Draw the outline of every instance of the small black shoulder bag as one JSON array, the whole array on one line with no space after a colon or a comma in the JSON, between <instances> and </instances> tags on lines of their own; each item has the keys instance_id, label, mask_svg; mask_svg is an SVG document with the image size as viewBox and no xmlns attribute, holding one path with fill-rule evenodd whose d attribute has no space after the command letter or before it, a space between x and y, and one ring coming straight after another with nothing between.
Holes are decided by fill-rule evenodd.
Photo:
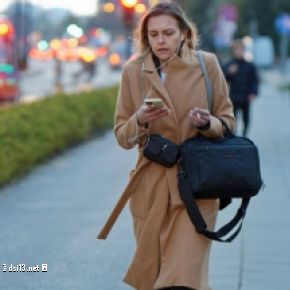
<instances>
[{"instance_id":1,"label":"small black shoulder bag","mask_svg":"<svg viewBox=\"0 0 290 290\"><path fill-rule=\"evenodd\" d=\"M225 129L224 139L212 139L200 136L190 138L180 145L180 156L179 161L178 184L181 198L187 210L189 216L197 232L205 236L210 239L222 242L231 242L238 234L242 227L242 222L251 197L256 195L260 190L262 183L258 150L255 144L248 138L236 136L231 132L224 120L220 119ZM207 225L195 201L197 199L215 199L218 198L222 201L234 198L240 198L242 202L240 207L231 221L215 232L207 230ZM205 79L208 96L209 106L211 106L211 84L209 80L201 53L197 53ZM237 228L228 238L224 239L238 224Z\"/></svg>"}]
</instances>

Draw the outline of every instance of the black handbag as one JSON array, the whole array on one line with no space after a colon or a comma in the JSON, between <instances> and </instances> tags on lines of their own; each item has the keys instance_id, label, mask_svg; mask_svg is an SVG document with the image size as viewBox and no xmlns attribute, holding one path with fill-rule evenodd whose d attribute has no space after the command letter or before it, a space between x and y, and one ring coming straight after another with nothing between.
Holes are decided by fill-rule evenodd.
<instances>
[{"instance_id":1,"label":"black handbag","mask_svg":"<svg viewBox=\"0 0 290 290\"><path fill-rule=\"evenodd\" d=\"M179 157L180 153L180 151L178 145L174 143L162 136L158 134L152 134L148 136L148 141L143 151L144 156L148 159L166 167L172 167L177 161Z\"/></svg>"},{"instance_id":2,"label":"black handbag","mask_svg":"<svg viewBox=\"0 0 290 290\"><path fill-rule=\"evenodd\" d=\"M201 233L210 239L223 242L231 242L238 234L242 227L242 222L251 197L255 196L260 190L262 183L258 150L255 144L249 138L236 136L230 131L226 123L220 118L223 125L226 129L225 137L221 139L211 139L204 137L194 137L187 140L181 145L181 156L179 161L178 184L181 198L187 210L189 216L197 232ZM209 231L196 203L195 199L217 199L242 198L241 205L233 219L219 230L215 232ZM223 239L239 222L239 226L229 238Z\"/></svg>"},{"instance_id":3,"label":"black handbag","mask_svg":"<svg viewBox=\"0 0 290 290\"><path fill-rule=\"evenodd\" d=\"M181 197L196 231L210 239L222 242L230 242L237 236L241 229L243 220L251 197L256 195L259 191L262 185L258 150L254 143L248 138L235 136L229 129L226 123L219 117L225 129L225 138L219 139L211 139L204 137L193 137L184 142L181 146L181 157L179 161L178 184ZM220 209L224 208L230 203L232 198L240 198L242 201L240 207L232 220L215 232L209 231L196 203L194 199L204 199L206 198L218 198L220 201ZM212 87L211 82L208 76L204 60L201 52L197 50L196 54L204 77L209 107L210 111L212 104ZM224 237L230 233L239 223L239 225L233 233L225 239Z\"/></svg>"}]
</instances>

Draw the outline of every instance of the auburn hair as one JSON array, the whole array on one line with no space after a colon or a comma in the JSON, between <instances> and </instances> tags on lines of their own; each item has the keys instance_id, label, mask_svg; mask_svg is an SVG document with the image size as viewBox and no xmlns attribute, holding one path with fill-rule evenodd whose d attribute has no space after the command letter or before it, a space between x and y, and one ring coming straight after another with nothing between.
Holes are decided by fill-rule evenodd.
<instances>
[{"instance_id":1,"label":"auburn hair","mask_svg":"<svg viewBox=\"0 0 290 290\"><path fill-rule=\"evenodd\" d=\"M135 31L134 32L134 40L136 49L139 56L147 53L150 49L148 37L148 22L151 17L163 15L168 15L173 17L177 20L179 28L182 32L185 32L185 37L184 44L188 46L188 48L194 50L197 44L198 40L198 35L197 30L195 24L191 23L187 18L184 12L179 4L175 1L163 1L155 5L150 8L139 22Z\"/></svg>"}]
</instances>

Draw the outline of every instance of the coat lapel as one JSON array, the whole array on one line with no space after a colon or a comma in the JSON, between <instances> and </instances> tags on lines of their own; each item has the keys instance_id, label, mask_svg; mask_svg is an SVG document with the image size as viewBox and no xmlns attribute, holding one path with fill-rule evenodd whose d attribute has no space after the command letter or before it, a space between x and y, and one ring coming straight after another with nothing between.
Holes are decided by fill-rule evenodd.
<instances>
[{"instance_id":1,"label":"coat lapel","mask_svg":"<svg viewBox=\"0 0 290 290\"><path fill-rule=\"evenodd\" d=\"M155 65L153 61L151 53L150 55L149 53L144 61L144 66L143 71L144 75L145 87L145 93L146 95L150 95L150 93L154 92L154 88L157 91L166 102L170 101L170 98L156 70ZM148 82L148 86L146 86L146 79Z\"/></svg>"},{"instance_id":2,"label":"coat lapel","mask_svg":"<svg viewBox=\"0 0 290 290\"><path fill-rule=\"evenodd\" d=\"M170 83L166 83L166 79L164 85L159 76L152 58L152 54L150 52L144 60L142 67L143 83L144 93L144 97L149 96L153 97L157 97L156 93L162 98L167 106L171 111L171 119L175 122L171 125L174 126L174 130L177 134L177 139L180 140L181 139L180 132L179 123L175 106L166 88L168 88L174 84ZM178 76L178 71L188 69L189 67L192 68L196 63L196 59L191 52L183 49L182 52L182 57L175 56L168 64L167 73L171 76L177 73L176 78L174 76L174 80L179 81ZM177 87L182 84L176 83Z\"/></svg>"},{"instance_id":3,"label":"coat lapel","mask_svg":"<svg viewBox=\"0 0 290 290\"><path fill-rule=\"evenodd\" d=\"M156 93L154 96L154 91L158 93L163 100L167 106L171 111L171 114L172 118L171 118L174 122L173 126L175 127L179 127L175 109L174 105L166 89L159 76L152 58L152 54L148 54L144 61L143 72L144 78L144 82L145 96L143 97L149 96L156 97ZM179 133L179 130L175 131Z\"/></svg>"}]
</instances>

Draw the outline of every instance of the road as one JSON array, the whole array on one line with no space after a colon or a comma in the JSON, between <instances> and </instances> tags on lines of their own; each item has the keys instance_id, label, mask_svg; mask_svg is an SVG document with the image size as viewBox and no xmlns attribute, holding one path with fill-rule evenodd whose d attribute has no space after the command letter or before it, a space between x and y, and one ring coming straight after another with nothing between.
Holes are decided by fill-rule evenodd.
<instances>
[{"instance_id":1,"label":"road","mask_svg":"<svg viewBox=\"0 0 290 290\"><path fill-rule=\"evenodd\" d=\"M123 212L107 241L99 241L94 238L126 183L129 170L134 167L135 151L125 151L118 147L111 133L108 133L101 138L95 139L54 158L45 164L36 168L25 177L1 190L0 197L0 290L27 290L124 290L132 288L120 282L134 251L134 242L131 223L127 209ZM261 95L254 103L253 112L253 124L251 128L250 135L259 147L262 167L262 173L266 186L265 190L252 200L247 215L242 233L231 245L214 243L211 259L210 280L213 290L288 290L290 283L290 256L289 252L290 238L290 157L289 151L290 135L290 96L278 90L280 75L270 71L264 74ZM8 273L9 265L25 264L30 267L43 264L48 264L48 271L44 273ZM219 224L229 218L235 209L231 208L220 214ZM7 266L7 272L3 272L3 263Z\"/></svg>"},{"instance_id":2,"label":"road","mask_svg":"<svg viewBox=\"0 0 290 290\"><path fill-rule=\"evenodd\" d=\"M54 61L38 61L30 59L29 58L28 69L20 73L20 101L27 101L51 95L55 93L55 65ZM86 75L82 74L79 78L73 76L82 70L82 68L79 62L62 62L62 76L60 80L63 86L64 92L69 93L79 91L86 87ZM98 59L97 68L95 75L90 83L90 86L97 88L116 84L120 78L120 71L112 71L109 67L105 59Z\"/></svg>"}]
</instances>

